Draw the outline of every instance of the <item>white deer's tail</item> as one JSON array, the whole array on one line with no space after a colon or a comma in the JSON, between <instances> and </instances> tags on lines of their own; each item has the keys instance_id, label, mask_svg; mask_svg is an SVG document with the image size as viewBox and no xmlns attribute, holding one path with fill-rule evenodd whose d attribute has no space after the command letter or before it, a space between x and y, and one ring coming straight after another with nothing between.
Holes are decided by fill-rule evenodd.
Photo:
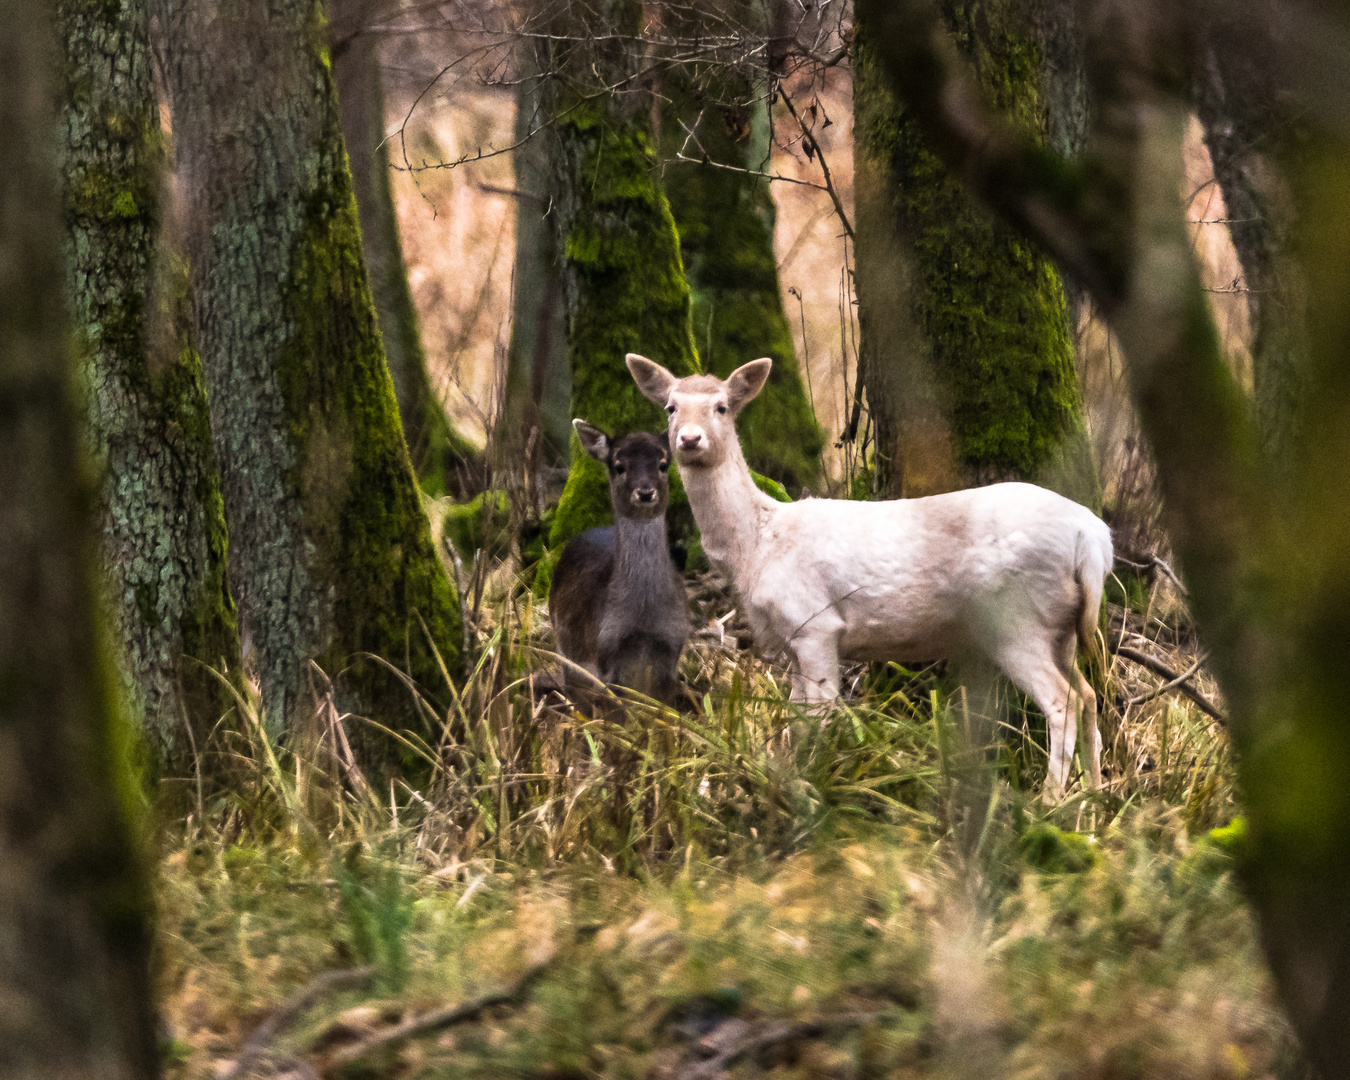
<instances>
[{"instance_id":1,"label":"white deer's tail","mask_svg":"<svg viewBox=\"0 0 1350 1080\"><path fill-rule=\"evenodd\" d=\"M1080 531L1076 544L1074 574L1079 593L1078 634L1079 647L1094 656L1098 655L1097 629L1104 582L1114 563L1114 552L1109 527L1099 519L1094 518L1093 526Z\"/></svg>"}]
</instances>

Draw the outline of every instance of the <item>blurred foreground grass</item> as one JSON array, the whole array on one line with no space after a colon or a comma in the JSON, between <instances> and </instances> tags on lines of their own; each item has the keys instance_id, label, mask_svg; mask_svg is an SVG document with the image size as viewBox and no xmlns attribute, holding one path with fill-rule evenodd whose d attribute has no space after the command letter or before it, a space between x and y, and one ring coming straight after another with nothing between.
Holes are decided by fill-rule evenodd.
<instances>
[{"instance_id":1,"label":"blurred foreground grass","mask_svg":"<svg viewBox=\"0 0 1350 1080\"><path fill-rule=\"evenodd\" d=\"M941 673L857 668L850 701L821 723L786 704L782 671L735 648L727 623L707 625L684 663L697 708L678 715L640 706L599 719L566 712L523 677L548 663L549 634L527 592L504 578L474 619L477 672L409 747L425 778L377 792L344 764L339 727L364 722L320 706L314 731L283 753L267 744L250 702L222 746L231 786L202 796L187 823L162 834L159 964L168 1076L223 1079L244 1064L250 1075L303 1077L707 1077L726 1076L1290 1077L1303 1075L1269 983L1230 854L1242 838L1223 728L1182 698L1141 694L1141 673L1118 662L1097 675L1113 704L1104 709L1109 784L1051 807L1034 796L1044 769L1043 735L1015 698L999 702L997 737L972 750L966 697ZM1117 614L1117 626L1188 668L1195 647L1148 611ZM240 1060L241 1047L266 1020L265 1037ZM708 619L719 616L717 596L702 599ZM499 1003L446 1012L500 993ZM299 1009L281 1006L307 987Z\"/></svg>"}]
</instances>

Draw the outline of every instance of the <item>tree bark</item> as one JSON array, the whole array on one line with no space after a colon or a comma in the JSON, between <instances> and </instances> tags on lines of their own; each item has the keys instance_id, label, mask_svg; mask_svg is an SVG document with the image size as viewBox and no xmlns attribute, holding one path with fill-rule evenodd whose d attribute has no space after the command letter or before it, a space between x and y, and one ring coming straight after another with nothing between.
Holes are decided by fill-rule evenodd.
<instances>
[{"instance_id":1,"label":"tree bark","mask_svg":"<svg viewBox=\"0 0 1350 1080\"><path fill-rule=\"evenodd\" d=\"M411 459L423 487L430 495L463 490L461 471L474 454L474 447L454 429L431 384L420 334L419 321L403 262L400 232L392 196L389 150L384 140L386 123L378 51L379 38L367 27L388 5L368 0L335 0L330 5L333 75L338 91L342 125L359 216L363 248L379 329Z\"/></svg>"},{"instance_id":2,"label":"tree bark","mask_svg":"<svg viewBox=\"0 0 1350 1080\"><path fill-rule=\"evenodd\" d=\"M516 189L516 248L513 277L512 323L503 414L497 434L499 461L504 464L523 453L535 431L537 463L555 467L567 465L571 433L571 390L561 270L552 218L550 146L556 144L549 133L539 130L543 118L542 77L532 72L524 74L517 93L516 141L519 145L513 153Z\"/></svg>"},{"instance_id":3,"label":"tree bark","mask_svg":"<svg viewBox=\"0 0 1350 1080\"><path fill-rule=\"evenodd\" d=\"M417 722L411 697L398 679L363 653L380 657L432 692L443 683L432 647L458 671L459 612L433 544L403 436L365 272L358 221L319 9L303 0L252 0L228 4L205 0L163 0L159 20L166 33L166 78L172 98L177 164L186 200L196 328L207 376L243 631L260 678L269 726L278 734L310 714L307 661L343 675L344 703L394 729ZM363 724L368 761L389 746Z\"/></svg>"},{"instance_id":4,"label":"tree bark","mask_svg":"<svg viewBox=\"0 0 1350 1080\"><path fill-rule=\"evenodd\" d=\"M87 358L92 444L103 475L101 498L103 555L117 654L128 701L141 730L151 775L191 775L214 724L232 703L223 684L208 668L238 672L238 634L226 567L227 534L199 357L184 336L176 291L181 285L159 253L162 140L152 78L147 15L143 0L107 4L67 0L57 7L64 47L60 152L68 242L66 263L71 317Z\"/></svg>"},{"instance_id":5,"label":"tree bark","mask_svg":"<svg viewBox=\"0 0 1350 1080\"><path fill-rule=\"evenodd\" d=\"M803 383L779 286L773 243L775 208L766 180L716 167L762 170L767 165L770 147L767 90L756 91L749 79L728 72L708 73L679 66L663 79L661 94L669 100L661 133L664 185L679 234L682 256L692 294L692 319L705 370L723 378L740 365L766 355L775 360L768 383L737 422L748 465L796 493L819 482L824 437ZM687 157L706 157L709 164L678 161L681 149Z\"/></svg>"},{"instance_id":6,"label":"tree bark","mask_svg":"<svg viewBox=\"0 0 1350 1080\"><path fill-rule=\"evenodd\" d=\"M1167 524L1205 643L1210 648L1229 712L1249 828L1242 868L1280 995L1313 1065L1326 1080L1350 1075L1350 830L1350 728L1345 721L1350 682L1342 645L1350 635L1350 383L1345 379L1344 352L1350 331L1350 218L1344 214L1344 193L1350 182L1350 142L1344 127L1343 56L1320 51L1324 40L1343 40L1350 26L1343 9L1293 3L1280 12L1294 44L1265 34L1247 41L1251 51L1292 76L1313 129L1289 169L1297 222L1292 248L1307 286L1307 389L1300 397L1293 468L1286 476L1271 466L1249 404L1228 369L1194 260L1178 193L1196 33L1194 8L1176 5L1108 4L1092 65L1097 117L1087 159L1079 166L1052 155L986 114L927 0L868 0L861 8L878 25L888 76L951 167L1022 233L1035 238L1091 290L1122 345L1142 426L1154 453ZM1334 56L1335 76L1319 57Z\"/></svg>"},{"instance_id":7,"label":"tree bark","mask_svg":"<svg viewBox=\"0 0 1350 1080\"><path fill-rule=\"evenodd\" d=\"M675 224L657 176L648 97L632 88L633 59L622 44L612 45L587 45L587 53L553 53L540 68L552 75L547 93L555 143L554 214L558 249L563 255L562 279L572 386L572 414L612 434L663 428L661 410L640 395L623 361L627 352L643 353L682 376L700 370L690 320L690 292L683 270ZM571 471L549 535L553 548L579 532L612 519L605 467L582 452L574 436ZM594 21L569 26L568 34L596 39L607 33L636 34L642 14L639 0L604 0L591 11ZM672 506L677 515L681 493L672 485ZM592 82L594 70L603 82ZM609 93L607 86L626 87ZM570 15L580 21L579 8Z\"/></svg>"},{"instance_id":8,"label":"tree bark","mask_svg":"<svg viewBox=\"0 0 1350 1080\"><path fill-rule=\"evenodd\" d=\"M1276 92L1269 73L1224 44L1221 36L1207 47L1198 71L1196 102L1217 181L1223 195L1229 231L1241 264L1253 331L1252 354L1256 411L1266 452L1281 467L1290 467L1307 359L1303 305L1304 283L1289 247L1293 226L1293 206L1285 175L1294 140L1290 132L1298 127L1276 104Z\"/></svg>"},{"instance_id":9,"label":"tree bark","mask_svg":"<svg viewBox=\"0 0 1350 1080\"><path fill-rule=\"evenodd\" d=\"M857 249L860 345L867 398L877 430L877 461L883 485L892 496L917 495L1009 479L1036 480L1090 504L1099 496L1084 427L1072 337L1061 280L1052 263L1031 244L996 220L945 166L879 71L866 21L860 19L855 58L855 165L859 217ZM981 90L997 109L1034 131L1041 127L1043 53L1039 28L1020 5L1004 0L983 0L975 5L943 4L943 15L963 54L980 72ZM907 294L900 312L892 308L898 286Z\"/></svg>"},{"instance_id":10,"label":"tree bark","mask_svg":"<svg viewBox=\"0 0 1350 1080\"><path fill-rule=\"evenodd\" d=\"M0 1L0 148L7 165L0 173L0 451L6 466L0 470L0 997L0 1071L17 1080L148 1080L157 1073L149 973L150 895L137 848L133 809L137 795L128 757L129 726L120 707L97 616L94 499L80 442L75 373L64 334L61 187L53 157L57 50L50 6Z\"/></svg>"}]
</instances>

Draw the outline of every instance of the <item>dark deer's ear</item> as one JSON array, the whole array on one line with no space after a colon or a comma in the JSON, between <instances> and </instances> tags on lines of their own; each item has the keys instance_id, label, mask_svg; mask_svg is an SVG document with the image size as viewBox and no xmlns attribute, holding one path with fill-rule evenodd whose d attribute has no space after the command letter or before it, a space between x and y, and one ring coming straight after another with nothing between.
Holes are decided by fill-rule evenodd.
<instances>
[{"instance_id":1,"label":"dark deer's ear","mask_svg":"<svg viewBox=\"0 0 1350 1080\"><path fill-rule=\"evenodd\" d=\"M588 455L607 465L610 451L610 439L605 433L578 418L572 421L583 448Z\"/></svg>"},{"instance_id":2,"label":"dark deer's ear","mask_svg":"<svg viewBox=\"0 0 1350 1080\"><path fill-rule=\"evenodd\" d=\"M768 378L772 365L771 358L762 358L747 363L732 372L726 381L729 408L733 414L737 414L761 392Z\"/></svg>"},{"instance_id":3,"label":"dark deer's ear","mask_svg":"<svg viewBox=\"0 0 1350 1080\"><path fill-rule=\"evenodd\" d=\"M678 381L674 375L662 366L638 354L630 353L626 355L626 364L641 393L650 400L664 408L674 385Z\"/></svg>"}]
</instances>

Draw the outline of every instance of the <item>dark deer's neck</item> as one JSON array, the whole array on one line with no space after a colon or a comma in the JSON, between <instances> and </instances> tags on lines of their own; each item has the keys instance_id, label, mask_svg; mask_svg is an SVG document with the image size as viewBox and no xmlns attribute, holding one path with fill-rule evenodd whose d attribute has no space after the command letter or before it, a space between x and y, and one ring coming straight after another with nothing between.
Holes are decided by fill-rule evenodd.
<instances>
[{"instance_id":1,"label":"dark deer's neck","mask_svg":"<svg viewBox=\"0 0 1350 1080\"><path fill-rule=\"evenodd\" d=\"M633 583L656 580L665 580L666 574L657 572L670 562L664 514L649 521L641 522L616 515L616 542L614 579Z\"/></svg>"}]
</instances>

